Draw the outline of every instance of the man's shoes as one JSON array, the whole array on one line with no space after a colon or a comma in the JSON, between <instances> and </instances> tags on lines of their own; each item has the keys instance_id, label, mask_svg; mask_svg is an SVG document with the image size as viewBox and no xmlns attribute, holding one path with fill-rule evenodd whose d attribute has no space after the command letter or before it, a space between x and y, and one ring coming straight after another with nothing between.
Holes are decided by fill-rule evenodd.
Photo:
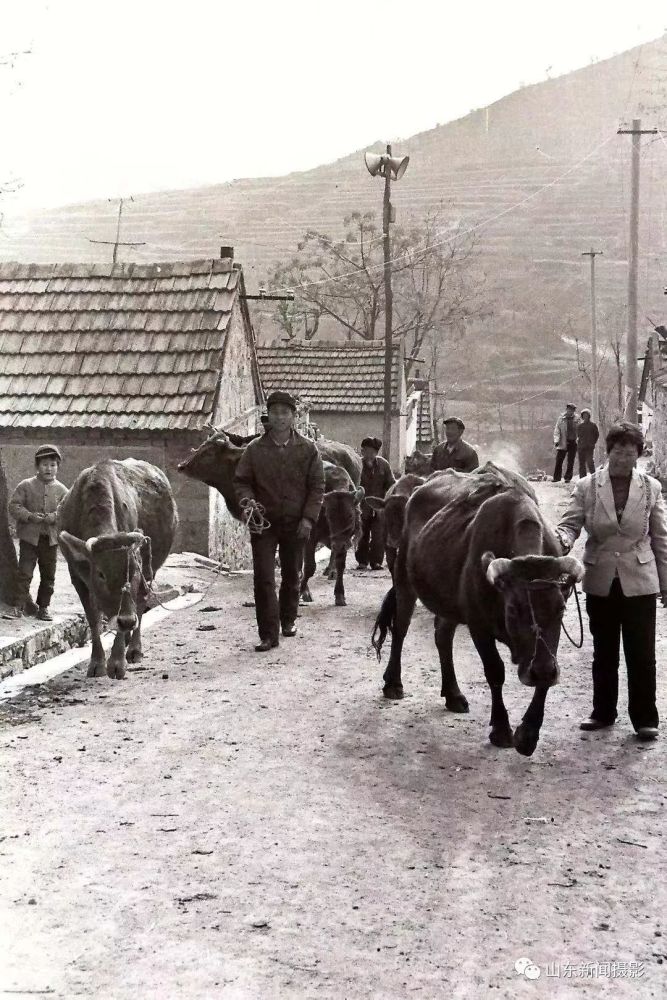
<instances>
[{"instance_id":1,"label":"man's shoes","mask_svg":"<svg viewBox=\"0 0 667 1000\"><path fill-rule=\"evenodd\" d=\"M47 607L42 607L38 609L36 616L38 620L43 621L49 622L53 621L53 617Z\"/></svg>"},{"instance_id":2,"label":"man's shoes","mask_svg":"<svg viewBox=\"0 0 667 1000\"><path fill-rule=\"evenodd\" d=\"M596 731L601 729L608 728L614 724L614 721L606 722L601 721L593 717L583 720L580 724L579 729L585 731Z\"/></svg>"},{"instance_id":3,"label":"man's shoes","mask_svg":"<svg viewBox=\"0 0 667 1000\"><path fill-rule=\"evenodd\" d=\"M285 637L294 637L297 633L297 628L295 624L288 624L282 626L282 635Z\"/></svg>"},{"instance_id":4,"label":"man's shoes","mask_svg":"<svg viewBox=\"0 0 667 1000\"><path fill-rule=\"evenodd\" d=\"M38 605L31 599L29 597L24 603L23 610L25 615L34 616L38 615L39 609Z\"/></svg>"},{"instance_id":5,"label":"man's shoes","mask_svg":"<svg viewBox=\"0 0 667 1000\"><path fill-rule=\"evenodd\" d=\"M269 639L266 639L259 642L255 647L255 652L267 652L274 648L279 647L279 642L277 639L273 640Z\"/></svg>"},{"instance_id":6,"label":"man's shoes","mask_svg":"<svg viewBox=\"0 0 667 1000\"><path fill-rule=\"evenodd\" d=\"M381 570L383 568L381 564L371 564L370 568L372 571L376 571Z\"/></svg>"},{"instance_id":7,"label":"man's shoes","mask_svg":"<svg viewBox=\"0 0 667 1000\"><path fill-rule=\"evenodd\" d=\"M357 567L355 568L362 570L368 569L368 565L367 563L357 562Z\"/></svg>"},{"instance_id":8,"label":"man's shoes","mask_svg":"<svg viewBox=\"0 0 667 1000\"><path fill-rule=\"evenodd\" d=\"M644 742L653 741L657 739L659 731L657 727L647 726L637 728L636 733L637 739Z\"/></svg>"}]
</instances>

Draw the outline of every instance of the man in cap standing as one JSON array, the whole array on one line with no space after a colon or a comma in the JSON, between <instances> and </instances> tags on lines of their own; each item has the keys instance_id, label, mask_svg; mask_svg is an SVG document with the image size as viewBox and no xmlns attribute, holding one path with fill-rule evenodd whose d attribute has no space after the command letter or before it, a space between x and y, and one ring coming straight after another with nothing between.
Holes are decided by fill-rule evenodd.
<instances>
[{"instance_id":1,"label":"man in cap standing","mask_svg":"<svg viewBox=\"0 0 667 1000\"><path fill-rule=\"evenodd\" d=\"M267 399L268 420L264 434L248 444L238 464L235 477L235 488L240 503L250 510L257 504L261 504L268 525L259 531L250 531L253 560L255 608L260 642L255 648L259 653L278 646L280 626L284 637L295 636L304 545L318 518L324 497L324 472L321 458L314 442L299 434L294 427L297 405L293 396L286 391L274 391ZM278 599L275 588L275 550L280 553L281 583Z\"/></svg>"},{"instance_id":2,"label":"man in cap standing","mask_svg":"<svg viewBox=\"0 0 667 1000\"><path fill-rule=\"evenodd\" d=\"M54 589L57 560L58 536L56 526L56 509L68 492L67 488L56 478L62 457L58 448L52 445L45 445L38 448L35 454L36 475L20 482L16 488L8 506L9 512L16 522L19 541L19 553L18 576L20 590L17 602L17 614L35 614L39 620L52 621L49 607ZM36 604L30 599L30 587L36 564L39 568L40 578Z\"/></svg>"},{"instance_id":3,"label":"man in cap standing","mask_svg":"<svg viewBox=\"0 0 667 1000\"><path fill-rule=\"evenodd\" d=\"M442 421L446 440L435 447L431 458L431 472L452 468L461 472L470 472L479 466L479 460L477 452L471 445L464 441L462 436L466 426L460 417L449 417Z\"/></svg>"},{"instance_id":4,"label":"man in cap standing","mask_svg":"<svg viewBox=\"0 0 667 1000\"><path fill-rule=\"evenodd\" d=\"M383 499L391 485L395 482L389 463L379 455L383 442L375 437L365 437L361 443L362 469L360 485L364 488L365 497L375 497ZM384 514L369 507L364 500L361 515L361 536L355 554L359 568L367 568L370 560L370 570L381 570L384 557Z\"/></svg>"},{"instance_id":5,"label":"man in cap standing","mask_svg":"<svg viewBox=\"0 0 667 1000\"><path fill-rule=\"evenodd\" d=\"M577 451L579 462L579 478L584 478L587 474L595 472L594 449L599 437L599 427L591 420L591 411L587 408L582 408L580 415L581 419L577 427Z\"/></svg>"},{"instance_id":6,"label":"man in cap standing","mask_svg":"<svg viewBox=\"0 0 667 1000\"><path fill-rule=\"evenodd\" d=\"M567 463L563 478L565 482L571 482L575 458L577 450L577 430L580 418L576 415L576 406L570 403L566 405L565 412L560 415L555 425L553 438L556 451L556 459L553 478L553 482L557 482L561 479L563 464L567 455Z\"/></svg>"}]
</instances>

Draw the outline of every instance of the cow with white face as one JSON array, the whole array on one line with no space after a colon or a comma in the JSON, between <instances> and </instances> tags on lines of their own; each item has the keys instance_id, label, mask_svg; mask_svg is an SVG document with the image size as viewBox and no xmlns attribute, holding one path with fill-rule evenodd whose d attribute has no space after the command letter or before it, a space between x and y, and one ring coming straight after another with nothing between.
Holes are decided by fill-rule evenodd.
<instances>
[{"instance_id":1,"label":"cow with white face","mask_svg":"<svg viewBox=\"0 0 667 1000\"><path fill-rule=\"evenodd\" d=\"M126 663L141 659L141 623L155 571L163 564L171 548L178 522L176 507L168 480L161 470L146 462L129 459L124 461L106 460L81 471L58 511L59 544L68 564L71 580L80 598L91 630L92 652L87 677L107 675L120 680L126 675ZM117 631L107 664L101 641L102 617Z\"/></svg>"}]
</instances>

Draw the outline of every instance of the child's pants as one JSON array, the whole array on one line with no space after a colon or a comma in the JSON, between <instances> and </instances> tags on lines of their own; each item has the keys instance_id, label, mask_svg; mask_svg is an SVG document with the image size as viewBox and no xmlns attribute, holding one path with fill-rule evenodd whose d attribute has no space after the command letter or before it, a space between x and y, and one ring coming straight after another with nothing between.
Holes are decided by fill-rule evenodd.
<instances>
[{"instance_id":1,"label":"child's pants","mask_svg":"<svg viewBox=\"0 0 667 1000\"><path fill-rule=\"evenodd\" d=\"M40 608L48 608L53 594L54 588L58 546L50 544L48 536L41 535L37 546L23 540L20 541L19 550L18 576L19 582L19 595L18 606L22 608L30 597L29 590L36 564L39 568L40 580L36 602Z\"/></svg>"}]
</instances>

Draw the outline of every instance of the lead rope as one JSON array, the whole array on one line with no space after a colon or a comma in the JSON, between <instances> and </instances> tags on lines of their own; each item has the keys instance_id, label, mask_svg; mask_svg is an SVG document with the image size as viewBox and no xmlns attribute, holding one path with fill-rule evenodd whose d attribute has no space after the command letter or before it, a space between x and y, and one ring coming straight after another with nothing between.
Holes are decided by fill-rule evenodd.
<instances>
[{"instance_id":1,"label":"lead rope","mask_svg":"<svg viewBox=\"0 0 667 1000\"><path fill-rule=\"evenodd\" d=\"M270 528L271 524L265 517L265 507L253 499L245 498L241 500L239 505L241 509L244 524L251 534L260 534L265 530Z\"/></svg>"},{"instance_id":2,"label":"lead rope","mask_svg":"<svg viewBox=\"0 0 667 1000\"><path fill-rule=\"evenodd\" d=\"M568 632L563 621L561 619L561 628L567 638L574 647L578 649L582 648L584 639L583 621L579 597L579 593L575 584L574 588L575 600L576 601L580 630L580 640L578 643L574 641Z\"/></svg>"}]
</instances>

